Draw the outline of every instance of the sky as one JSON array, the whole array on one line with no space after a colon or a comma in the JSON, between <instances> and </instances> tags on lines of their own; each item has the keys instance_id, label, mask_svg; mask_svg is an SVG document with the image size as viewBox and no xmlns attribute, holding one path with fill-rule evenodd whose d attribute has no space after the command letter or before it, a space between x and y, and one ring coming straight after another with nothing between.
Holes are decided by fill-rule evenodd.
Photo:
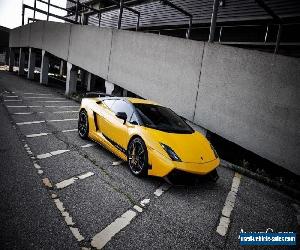
<instances>
[{"instance_id":1,"label":"sky","mask_svg":"<svg viewBox=\"0 0 300 250\"><path fill-rule=\"evenodd\" d=\"M0 0L0 26L11 28L19 27L22 23L22 2L33 7L34 5L34 0ZM50 3L66 8L66 0L50 0ZM50 12L61 16L66 15L66 12L50 6ZM28 17L33 17L33 11L26 8L25 13L25 24L27 23ZM47 5L43 3L37 2L37 8L47 11ZM40 13L36 13L36 18L39 19L46 20L46 15ZM62 22L64 21L51 17L48 19L51 21L57 21ZM48 0L43 0L46 1Z\"/></svg>"}]
</instances>

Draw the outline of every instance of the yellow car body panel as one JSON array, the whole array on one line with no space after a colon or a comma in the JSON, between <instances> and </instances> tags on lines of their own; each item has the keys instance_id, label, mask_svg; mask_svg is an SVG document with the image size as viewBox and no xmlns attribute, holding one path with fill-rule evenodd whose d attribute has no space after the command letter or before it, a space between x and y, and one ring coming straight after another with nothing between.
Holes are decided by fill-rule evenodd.
<instances>
[{"instance_id":1,"label":"yellow car body panel","mask_svg":"<svg viewBox=\"0 0 300 250\"><path fill-rule=\"evenodd\" d=\"M163 177L167 175L175 169L194 174L205 175L209 173L219 166L220 160L215 154L208 140L203 135L196 131L190 134L186 134L170 133L126 122L116 117L114 113L98 98L83 98L80 110L85 109L88 115L89 130L88 137L106 148L122 160L127 161L127 156L126 152L130 141L134 136L138 136L142 138L147 148L148 154L148 175ZM173 149L176 154L180 157L181 161L173 161L169 156L160 143L167 145ZM127 98L128 102L158 105L157 103L147 100L135 98Z\"/></svg>"}]
</instances>

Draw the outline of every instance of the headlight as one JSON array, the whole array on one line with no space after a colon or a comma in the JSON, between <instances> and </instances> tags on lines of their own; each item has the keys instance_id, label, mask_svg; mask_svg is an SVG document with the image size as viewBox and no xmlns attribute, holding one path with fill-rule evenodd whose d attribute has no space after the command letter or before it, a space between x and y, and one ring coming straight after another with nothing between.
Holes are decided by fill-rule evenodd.
<instances>
[{"instance_id":1,"label":"headlight","mask_svg":"<svg viewBox=\"0 0 300 250\"><path fill-rule=\"evenodd\" d=\"M175 161L181 162L181 160L175 152L168 146L162 143L160 143L163 148L167 153L172 160Z\"/></svg>"},{"instance_id":2,"label":"headlight","mask_svg":"<svg viewBox=\"0 0 300 250\"><path fill-rule=\"evenodd\" d=\"M212 145L211 143L210 145L213 152L214 152L215 158L219 158L219 157L216 151Z\"/></svg>"}]
</instances>

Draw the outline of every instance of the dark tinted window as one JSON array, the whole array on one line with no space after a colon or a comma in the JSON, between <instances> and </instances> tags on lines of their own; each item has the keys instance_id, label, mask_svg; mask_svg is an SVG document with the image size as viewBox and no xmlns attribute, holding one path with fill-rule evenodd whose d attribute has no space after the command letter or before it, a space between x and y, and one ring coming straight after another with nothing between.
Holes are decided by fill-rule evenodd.
<instances>
[{"instance_id":1,"label":"dark tinted window","mask_svg":"<svg viewBox=\"0 0 300 250\"><path fill-rule=\"evenodd\" d=\"M122 100L116 100L114 104L112 105L111 109L114 113L121 112L125 112L127 115L127 119L128 121L131 117L133 112L133 109L131 105Z\"/></svg>"},{"instance_id":2,"label":"dark tinted window","mask_svg":"<svg viewBox=\"0 0 300 250\"><path fill-rule=\"evenodd\" d=\"M103 102L107 107L111 109L112 106L116 100L112 99L107 99L103 100Z\"/></svg>"},{"instance_id":3,"label":"dark tinted window","mask_svg":"<svg viewBox=\"0 0 300 250\"><path fill-rule=\"evenodd\" d=\"M140 117L142 121L144 126L150 127L156 129L168 132L181 133L193 133L194 131L183 119L170 109L161 106L146 104L134 104L136 110Z\"/></svg>"}]
</instances>

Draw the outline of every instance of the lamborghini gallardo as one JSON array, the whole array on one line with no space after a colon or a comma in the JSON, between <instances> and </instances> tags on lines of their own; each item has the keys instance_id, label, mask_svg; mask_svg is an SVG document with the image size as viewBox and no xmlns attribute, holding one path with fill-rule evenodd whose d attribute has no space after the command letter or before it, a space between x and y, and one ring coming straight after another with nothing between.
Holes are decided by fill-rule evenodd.
<instances>
[{"instance_id":1,"label":"lamborghini gallardo","mask_svg":"<svg viewBox=\"0 0 300 250\"><path fill-rule=\"evenodd\" d=\"M130 170L135 176L152 175L152 176L165 177L169 174L174 171L184 172L199 175L203 175L216 173L216 169L220 163L220 159L212 146L204 136L189 126L185 120L170 109L151 101L137 98L118 97L106 96L102 97L98 96L97 97L83 98L79 112L78 129L79 136L84 139L89 138L99 143L118 157L127 162Z\"/></svg>"}]
</instances>

